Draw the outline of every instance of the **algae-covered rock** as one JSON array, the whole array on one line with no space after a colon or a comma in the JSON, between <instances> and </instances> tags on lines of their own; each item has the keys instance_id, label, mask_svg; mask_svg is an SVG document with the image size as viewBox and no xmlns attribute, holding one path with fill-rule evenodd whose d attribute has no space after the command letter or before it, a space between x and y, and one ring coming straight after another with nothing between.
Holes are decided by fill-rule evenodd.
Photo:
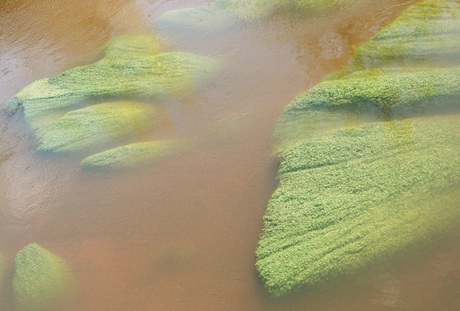
<instances>
[{"instance_id":1,"label":"algae-covered rock","mask_svg":"<svg viewBox=\"0 0 460 311\"><path fill-rule=\"evenodd\" d=\"M90 102L113 99L165 100L182 95L196 87L202 82L214 76L219 64L216 60L203 56L182 52L162 52L161 44L156 38L143 35L139 36L124 36L110 43L106 49L105 57L93 64L68 70L54 77L36 81L23 89L9 103L10 110L21 105L24 109L24 115L34 131L44 123L57 119L54 113L59 112L58 116L62 116L62 111L69 110Z\"/></svg>"},{"instance_id":2,"label":"algae-covered rock","mask_svg":"<svg viewBox=\"0 0 460 311\"><path fill-rule=\"evenodd\" d=\"M434 235L450 228L460 219L457 190L460 185L460 137L460 123L457 116L436 117L371 123L362 126L349 128L306 141L285 151L279 173L279 187L273 195L264 219L265 227L257 252L257 267L270 292L275 295L281 295L301 286L318 284L334 277L354 272L363 267L418 243L426 242Z\"/></svg>"},{"instance_id":3,"label":"algae-covered rock","mask_svg":"<svg viewBox=\"0 0 460 311\"><path fill-rule=\"evenodd\" d=\"M188 144L176 141L152 141L148 142L134 143L112 149L90 156L83 160L82 167L86 169L104 169L119 170L128 169L141 166L164 158L182 152L187 148Z\"/></svg>"},{"instance_id":4,"label":"algae-covered rock","mask_svg":"<svg viewBox=\"0 0 460 311\"><path fill-rule=\"evenodd\" d=\"M36 244L29 244L17 254L15 262L15 269L13 281L14 298L17 310L26 311L40 311L60 309L65 305L66 299L70 297L72 290L72 278L71 273L66 264L61 258Z\"/></svg>"},{"instance_id":5,"label":"algae-covered rock","mask_svg":"<svg viewBox=\"0 0 460 311\"><path fill-rule=\"evenodd\" d=\"M112 41L104 48L104 56L101 60L89 65L71 69L53 77L39 80L27 86L6 104L11 113L22 107L24 118L38 141L38 151L42 153L89 153L135 142L133 144L115 149L97 155L84 162L89 166L133 166L135 162L145 162L152 157L169 154L166 150L177 149L163 143L147 144L135 144L136 141L142 141L151 134L150 130L158 124L158 110L152 102L160 104L162 101L176 99L199 86L203 82L214 77L221 63L215 59L190 53L180 52L165 52L163 44L158 38L147 35L126 35ZM109 158L118 163L109 164Z\"/></svg>"},{"instance_id":6,"label":"algae-covered rock","mask_svg":"<svg viewBox=\"0 0 460 311\"><path fill-rule=\"evenodd\" d=\"M188 8L172 10L166 12L157 19L155 24L159 29L179 34L192 32L209 33L214 33L224 31L233 27L241 22L251 22L259 20L276 12L293 13L306 16L317 16L335 11L358 0L330 0L326 1L316 0L297 0L295 1L283 0L215 0L208 4L193 8Z\"/></svg>"},{"instance_id":7,"label":"algae-covered rock","mask_svg":"<svg viewBox=\"0 0 460 311\"><path fill-rule=\"evenodd\" d=\"M355 63L360 66L369 67L375 66L390 65L429 65L434 62L445 61L456 61L460 52L460 42L459 38L460 30L459 8L460 4L459 1L423 1L418 5L414 5L408 9L392 23L377 34L372 40L358 48L355 52Z\"/></svg>"},{"instance_id":8,"label":"algae-covered rock","mask_svg":"<svg viewBox=\"0 0 460 311\"><path fill-rule=\"evenodd\" d=\"M329 280L351 274L380 261L427 243L459 223L460 217L458 189L460 185L460 121L459 117L460 79L459 57L439 59L433 45L421 52L408 46L410 32L396 31L392 50L378 40L390 30L407 27L432 31L433 37L444 31L452 41L460 35L452 24L458 22L439 13L450 9L449 14L458 14L460 10L458 1L422 1L407 9L397 20L379 33L368 43L357 49L354 59L348 67L294 100L284 111L277 124L277 152L281 160L279 172L279 185L271 199L264 220L264 226L257 251L257 268L270 293L277 297L303 287L315 286ZM429 27L441 19L444 28ZM414 25L413 12L418 12L418 24Z\"/></svg>"},{"instance_id":9,"label":"algae-covered rock","mask_svg":"<svg viewBox=\"0 0 460 311\"><path fill-rule=\"evenodd\" d=\"M40 139L38 150L42 152L64 153L75 152L93 149L103 144L110 144L131 136L142 135L148 129L157 122L156 109L150 105L130 102L112 102L98 104L69 112L61 118L44 129L37 132Z\"/></svg>"}]
</instances>

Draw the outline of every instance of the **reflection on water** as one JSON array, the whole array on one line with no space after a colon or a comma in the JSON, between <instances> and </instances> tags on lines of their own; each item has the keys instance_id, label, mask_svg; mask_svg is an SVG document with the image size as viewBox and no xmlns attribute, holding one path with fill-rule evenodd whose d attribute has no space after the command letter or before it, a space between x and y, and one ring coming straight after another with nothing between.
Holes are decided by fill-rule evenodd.
<instances>
[{"instance_id":1,"label":"reflection on water","mask_svg":"<svg viewBox=\"0 0 460 311\"><path fill-rule=\"evenodd\" d=\"M34 151L34 142L19 116L1 117L0 170L0 248L11 269L15 254L30 242L37 242L64 258L69 264L79 284L78 305L69 303L68 310L387 310L455 310L459 308L460 271L457 233L453 233L438 245L406 261L392 262L341 283L279 300L269 299L254 269L254 254L267 202L276 184L276 165L271 152L272 134L276 119L291 99L345 64L351 55L351 47L367 39L413 1L389 0L350 8L329 17L287 20L273 15L269 20L217 36L163 36L174 49L197 53L224 59L229 65L226 71L209 85L180 101L172 101L164 106L171 122L164 135L179 138L196 138L201 143L192 151L144 170L117 174L96 174L80 171L77 157L39 157ZM0 7L0 102L3 103L32 81L56 74L74 66L91 63L100 57L99 50L109 39L121 34L147 32L159 14L173 8L200 5L206 1L117 1L61 2L43 0L39 1L12 1ZM5 311L13 310L9 299Z\"/></svg>"}]
</instances>

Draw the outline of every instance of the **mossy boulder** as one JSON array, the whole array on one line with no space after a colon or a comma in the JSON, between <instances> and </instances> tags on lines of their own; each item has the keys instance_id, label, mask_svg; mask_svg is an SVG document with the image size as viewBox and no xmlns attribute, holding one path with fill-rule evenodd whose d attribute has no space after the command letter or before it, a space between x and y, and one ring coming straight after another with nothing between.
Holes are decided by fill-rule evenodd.
<instances>
[{"instance_id":1,"label":"mossy boulder","mask_svg":"<svg viewBox=\"0 0 460 311\"><path fill-rule=\"evenodd\" d=\"M400 65L402 61L406 66L411 65L421 66L430 65L434 62L455 62L460 52L460 41L457 36L460 32L459 7L460 3L456 1L424 1L419 5L414 5L408 9L392 23L381 31L369 42L356 49L354 60L356 66L367 67Z\"/></svg>"},{"instance_id":2,"label":"mossy boulder","mask_svg":"<svg viewBox=\"0 0 460 311\"><path fill-rule=\"evenodd\" d=\"M120 170L129 169L142 166L182 152L189 146L189 144L177 141L150 141L148 142L144 142L129 144L92 155L83 160L82 165L83 169L101 169Z\"/></svg>"},{"instance_id":3,"label":"mossy boulder","mask_svg":"<svg viewBox=\"0 0 460 311\"><path fill-rule=\"evenodd\" d=\"M293 13L305 16L317 16L333 12L358 0L330 0L326 1L316 0L299 0L295 1L283 0L215 0L208 4L193 8L186 8L167 11L156 20L155 26L164 31L173 32L179 34L199 31L201 33L215 33L225 31L242 22L254 22L270 15L276 12L287 13Z\"/></svg>"},{"instance_id":4,"label":"mossy boulder","mask_svg":"<svg viewBox=\"0 0 460 311\"><path fill-rule=\"evenodd\" d=\"M427 244L460 223L459 197L457 189L460 185L460 124L458 99L460 95L460 70L457 59L430 57L439 54L432 48L418 55L401 53L408 40L402 28L415 26L400 21L414 21L407 17L419 12L417 28L424 29L442 18L445 29L456 29L450 23L458 23L453 19L445 18L446 14L459 14L460 8L459 1L421 1L409 8L393 23L379 33L368 43L358 48L351 64L304 94L297 97L285 110L277 123L276 136L276 150L281 162L278 174L279 184L270 201L264 220L264 226L257 250L257 268L269 292L275 296L281 296L301 288L307 288L354 273L386 259ZM378 54L381 33L388 33L388 29L394 29L394 40L400 40L400 48L394 48L396 56L386 57L392 53L384 43L381 49L385 55ZM432 28L434 38L444 29ZM448 36L458 38L459 32L454 30ZM364 63L362 56L367 55Z\"/></svg>"},{"instance_id":5,"label":"mossy boulder","mask_svg":"<svg viewBox=\"0 0 460 311\"><path fill-rule=\"evenodd\" d=\"M21 250L16 256L13 283L14 297L17 310L26 311L44 311L61 309L65 306L66 300L71 296L73 284L71 272L63 260L37 244L30 244Z\"/></svg>"},{"instance_id":6,"label":"mossy boulder","mask_svg":"<svg viewBox=\"0 0 460 311\"><path fill-rule=\"evenodd\" d=\"M220 61L204 56L182 52L167 52L160 39L147 35L127 35L115 39L105 46L103 58L92 64L71 69L53 77L39 80L27 86L7 103L7 107L12 114L22 107L25 121L29 126L38 142L37 150L43 154L53 153L64 154L78 153L86 155L108 149L113 149L85 160L85 167L134 166L134 163L142 163L153 157L169 154L166 150L177 149L164 143L135 144L153 135L151 131L159 122L160 109L156 107L168 100L177 99L196 88L216 74L221 65Z\"/></svg>"},{"instance_id":7,"label":"mossy boulder","mask_svg":"<svg viewBox=\"0 0 460 311\"><path fill-rule=\"evenodd\" d=\"M34 131L45 123L55 120L67 111L92 102L124 99L149 100L159 101L178 97L190 91L204 81L214 76L219 66L219 62L211 58L190 53L182 52L162 52L162 46L158 39L145 35L137 36L123 36L110 43L105 50L105 56L95 63L89 65L71 69L51 78L39 80L27 86L8 102L9 110L15 110L18 106L23 106L25 118Z\"/></svg>"},{"instance_id":8,"label":"mossy boulder","mask_svg":"<svg viewBox=\"0 0 460 311\"><path fill-rule=\"evenodd\" d=\"M158 123L157 110L152 105L130 102L111 102L98 104L69 112L55 122L37 132L40 142L38 151L42 152L65 153L78 152L96 149L101 146L113 144L121 141L129 137L143 136L147 129Z\"/></svg>"}]
</instances>

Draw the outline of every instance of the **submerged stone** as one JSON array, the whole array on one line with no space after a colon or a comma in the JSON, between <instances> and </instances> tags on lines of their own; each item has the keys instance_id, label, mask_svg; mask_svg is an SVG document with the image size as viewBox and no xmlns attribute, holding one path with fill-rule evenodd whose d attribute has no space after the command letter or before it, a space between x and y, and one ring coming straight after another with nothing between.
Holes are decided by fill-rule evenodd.
<instances>
[{"instance_id":1,"label":"submerged stone","mask_svg":"<svg viewBox=\"0 0 460 311\"><path fill-rule=\"evenodd\" d=\"M329 280L354 273L385 259L428 243L460 222L458 189L460 185L460 121L458 116L460 92L460 71L457 58L436 58L435 44L421 52L406 45L411 32L397 31L390 46L380 42L382 35L399 28L424 29L423 38L445 32L452 43L458 36L455 19L445 18L446 14L458 15L460 8L458 1L421 1L409 8L393 23L379 33L368 43L358 48L350 65L343 70L294 100L284 111L277 124L277 152L281 160L279 172L279 185L271 199L264 220L263 230L257 250L257 268L270 293L278 297L300 288L315 286ZM438 21L444 28L430 27ZM418 24L414 25L414 14L418 14ZM441 42L439 49L445 48Z\"/></svg>"},{"instance_id":2,"label":"submerged stone","mask_svg":"<svg viewBox=\"0 0 460 311\"><path fill-rule=\"evenodd\" d=\"M72 287L72 276L66 264L62 259L36 244L29 244L17 254L15 262L15 269L13 281L14 298L17 310L26 311L37 311L54 310L64 306L67 298L71 295Z\"/></svg>"},{"instance_id":3,"label":"submerged stone","mask_svg":"<svg viewBox=\"0 0 460 311\"><path fill-rule=\"evenodd\" d=\"M76 152L91 150L106 144L114 144L126 138L139 136L146 133L147 130L157 123L157 110L150 105L131 102L111 102L98 104L66 113L63 117L45 128L37 132L40 140L38 151L43 152L63 153Z\"/></svg>"},{"instance_id":4,"label":"submerged stone","mask_svg":"<svg viewBox=\"0 0 460 311\"><path fill-rule=\"evenodd\" d=\"M84 169L105 169L118 170L129 169L147 164L181 152L187 148L188 144L175 141L152 141L148 142L135 143L108 150L88 157L81 164Z\"/></svg>"},{"instance_id":5,"label":"submerged stone","mask_svg":"<svg viewBox=\"0 0 460 311\"><path fill-rule=\"evenodd\" d=\"M172 32L179 34L194 32L205 33L218 33L232 28L242 22L252 22L266 17L275 12L293 13L308 16L316 16L332 12L349 4L356 2L356 0L323 1L319 0L298 0L294 1L278 0L216 0L208 4L193 8L186 8L167 11L156 20L155 26L163 31Z\"/></svg>"},{"instance_id":6,"label":"submerged stone","mask_svg":"<svg viewBox=\"0 0 460 311\"><path fill-rule=\"evenodd\" d=\"M104 48L104 56L101 60L89 65L71 69L53 77L39 80L27 86L6 104L10 112L16 112L19 108L23 108L24 119L32 130L38 142L37 151L44 153L84 153L88 154L130 143L145 140L150 130L158 124L158 109L152 104L143 104L138 102L159 103L166 100L177 99L196 88L205 81L215 76L221 64L215 59L190 53L180 52L165 52L163 44L158 38L147 35L126 35L113 40ZM130 166L137 162L147 161L152 154L166 154L166 148L166 144L156 143L155 145L135 144L110 150L106 153L99 154L85 161L86 165L99 166ZM109 156L118 164L109 163ZM132 156L131 160L126 158Z\"/></svg>"},{"instance_id":7,"label":"submerged stone","mask_svg":"<svg viewBox=\"0 0 460 311\"><path fill-rule=\"evenodd\" d=\"M25 118L34 131L44 123L53 121L64 112L87 103L104 100L118 99L163 100L181 96L196 87L202 82L214 76L219 65L217 61L208 57L182 52L162 52L161 44L156 38L144 35L138 36L125 36L115 40L107 46L104 57L96 63L68 70L54 77L36 81L23 89L8 104L11 111L19 106L23 106Z\"/></svg>"}]
</instances>

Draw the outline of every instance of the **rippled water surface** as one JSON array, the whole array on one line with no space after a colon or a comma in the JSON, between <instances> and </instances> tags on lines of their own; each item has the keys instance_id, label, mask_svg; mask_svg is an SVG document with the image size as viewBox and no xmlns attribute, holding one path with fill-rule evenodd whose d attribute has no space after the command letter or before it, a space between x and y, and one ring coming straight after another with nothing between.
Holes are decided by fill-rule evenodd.
<instances>
[{"instance_id":1,"label":"rippled water surface","mask_svg":"<svg viewBox=\"0 0 460 311\"><path fill-rule=\"evenodd\" d=\"M274 17L249 25L241 25L217 34L166 34L152 27L156 18L169 9L200 5L207 1L177 0L101 1L15 0L0 4L0 101L2 105L26 85L40 78L51 76L73 67L90 63L101 57L101 49L110 39L122 34L153 32L166 40L169 48L212 56L224 60L227 66L215 80L187 97L164 104L168 119L160 136L194 139L201 143L192 151L145 169L117 174L96 174L80 171L77 158L41 157L34 152L34 142L19 116L2 117L0 127L0 248L11 269L16 253L29 243L36 242L64 258L75 275L78 286L77 302L67 301L68 310L313 310L317 311L346 310L460 310L460 235L454 232L437 245L404 260L389 263L341 282L281 299L273 299L268 296L254 268L256 247L267 202L276 186L276 160L271 153L272 135L276 119L293 97L322 80L349 61L352 47L368 39L415 0L369 1L320 18ZM11 295L7 292L2 310L12 311ZM3 284L10 284L12 276L10 272Z\"/></svg>"}]
</instances>

